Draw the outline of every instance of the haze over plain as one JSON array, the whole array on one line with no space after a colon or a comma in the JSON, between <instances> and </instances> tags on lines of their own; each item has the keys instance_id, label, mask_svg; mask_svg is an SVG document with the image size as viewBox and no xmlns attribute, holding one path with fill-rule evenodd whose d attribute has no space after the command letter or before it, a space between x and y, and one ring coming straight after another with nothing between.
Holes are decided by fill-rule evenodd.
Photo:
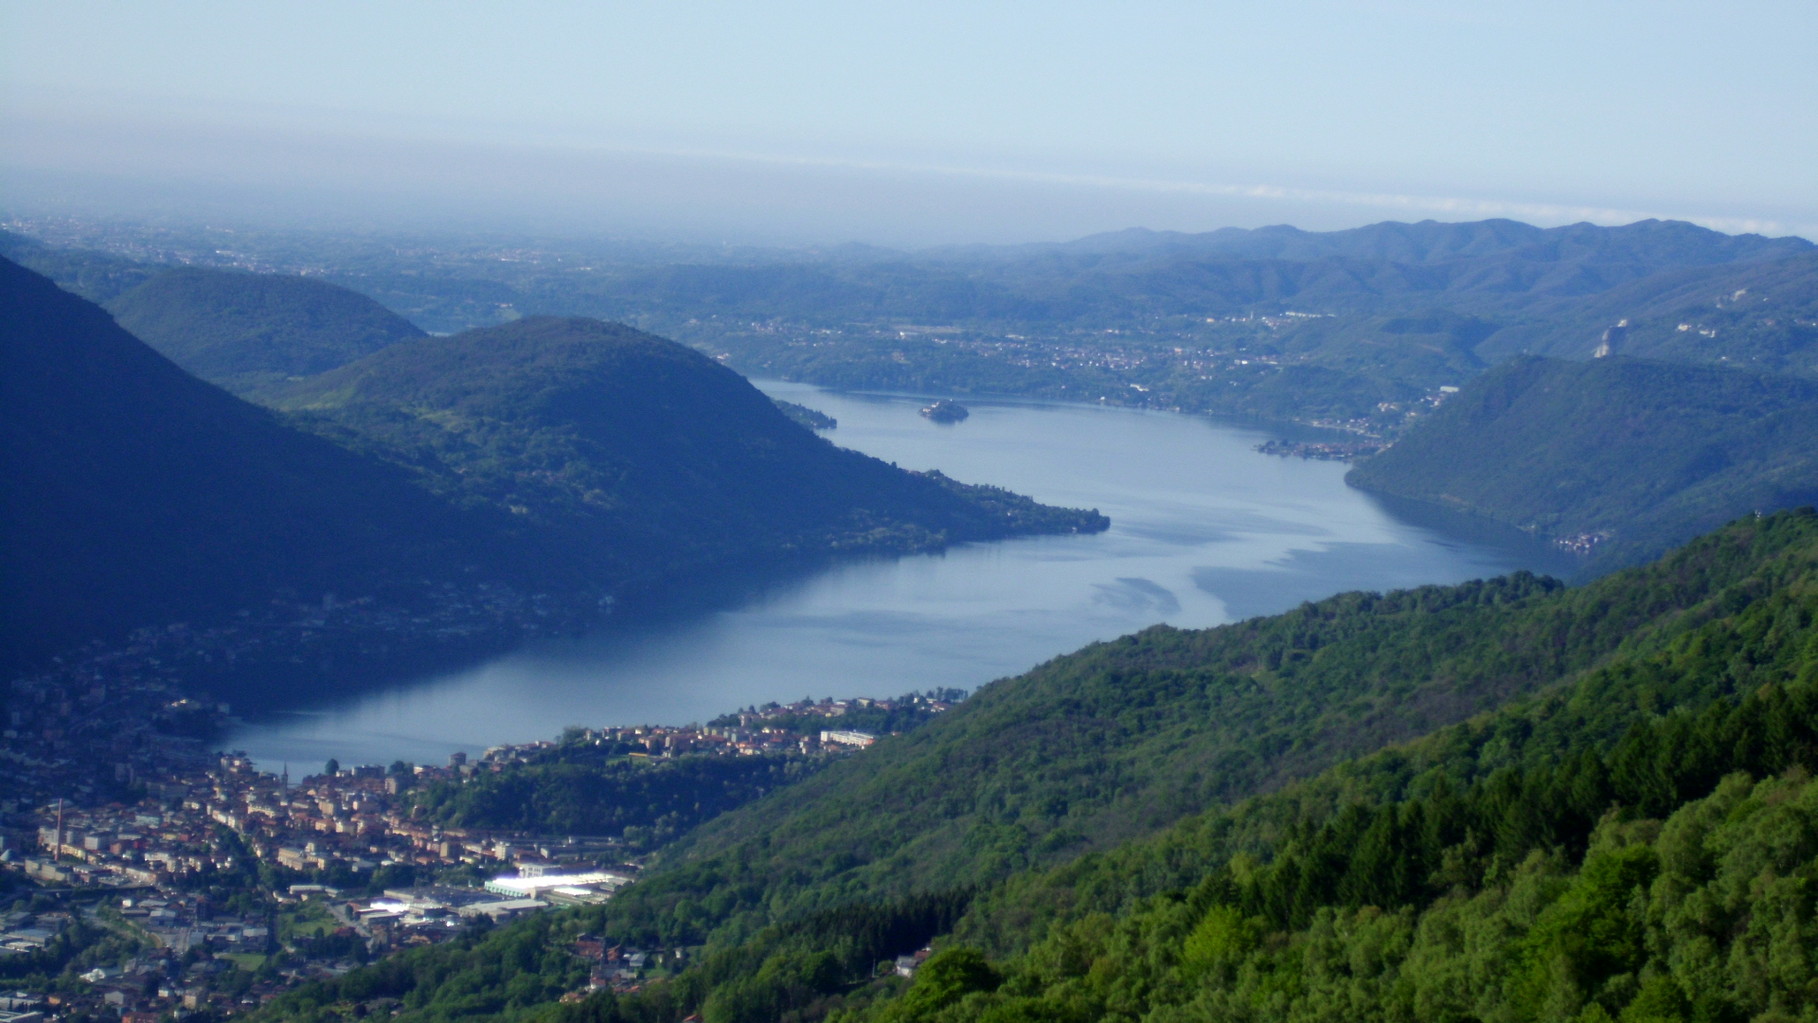
<instances>
[{"instance_id":1,"label":"haze over plain","mask_svg":"<svg viewBox=\"0 0 1818 1023\"><path fill-rule=\"evenodd\" d=\"M1808 58L1818 10L1802 2L1761 2L1739 9L1684 3L1450 5L1415 1L1364 4L1313 1L1279 5L938 3L889 8L820 3L638 5L358 3L6 3L0 13L0 204L10 213L96 213L322 227L501 229L744 242L925 244L1054 240L1137 225L1187 231L1283 222L1318 231L1387 220L1511 218L1544 225L1673 217L1732 232L1818 236L1811 168L1818 165L1817 65Z\"/></svg>"}]
</instances>

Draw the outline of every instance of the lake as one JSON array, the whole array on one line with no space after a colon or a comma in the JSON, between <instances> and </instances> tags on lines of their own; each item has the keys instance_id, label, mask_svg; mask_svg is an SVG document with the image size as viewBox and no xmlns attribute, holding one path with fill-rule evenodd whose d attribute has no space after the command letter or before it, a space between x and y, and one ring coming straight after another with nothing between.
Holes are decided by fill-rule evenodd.
<instances>
[{"instance_id":1,"label":"lake","mask_svg":"<svg viewBox=\"0 0 1818 1023\"><path fill-rule=\"evenodd\" d=\"M286 763L311 772L332 756L343 763L444 762L452 752L554 737L567 725L686 724L755 704L821 697L888 696L938 687L973 688L1083 646L1159 623L1205 627L1282 610L1347 589L1382 590L1495 575L1519 568L1565 573L1571 564L1525 537L1397 508L1343 485L1343 464L1264 456L1253 448L1277 432L1199 417L1107 407L966 399L971 416L956 424L934 423L917 414L928 398L831 392L804 385L765 381L763 390L836 417L831 440L911 469L938 469L959 480L1003 486L1050 504L1096 508L1112 519L1107 533L962 545L937 554L850 562L794 578L753 584L669 613L622 616L583 638L542 640L462 669L412 678L327 708L276 714L240 725L223 740L272 770Z\"/></svg>"}]
</instances>

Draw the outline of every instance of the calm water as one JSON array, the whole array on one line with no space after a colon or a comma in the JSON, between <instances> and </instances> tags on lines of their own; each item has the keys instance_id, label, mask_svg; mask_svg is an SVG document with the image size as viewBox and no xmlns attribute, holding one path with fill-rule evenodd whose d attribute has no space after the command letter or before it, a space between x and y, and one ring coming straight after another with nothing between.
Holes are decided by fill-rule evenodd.
<instances>
[{"instance_id":1,"label":"calm water","mask_svg":"<svg viewBox=\"0 0 1818 1023\"><path fill-rule=\"evenodd\" d=\"M249 723L226 740L272 769L282 762L314 768L332 756L344 763L443 762L451 752L552 737L570 723L590 726L701 721L745 705L823 696L886 696L938 686L976 687L1074 649L1160 622L1198 628L1276 611L1347 589L1380 590L1499 574L1519 567L1562 572L1542 548L1515 535L1486 537L1416 523L1342 483L1345 465L1265 457L1252 450L1265 433L1197 418L1110 408L968 401L971 417L958 425L933 424L916 414L925 399L826 392L804 385L764 383L765 390L836 416L835 442L914 469L937 468L957 479L1001 485L1051 504L1095 507L1112 518L1111 531L1096 536L1037 538L964 546L936 555L856 562L762 588L690 613L617 622L585 638L543 641L463 670L414 679L334 707Z\"/></svg>"}]
</instances>

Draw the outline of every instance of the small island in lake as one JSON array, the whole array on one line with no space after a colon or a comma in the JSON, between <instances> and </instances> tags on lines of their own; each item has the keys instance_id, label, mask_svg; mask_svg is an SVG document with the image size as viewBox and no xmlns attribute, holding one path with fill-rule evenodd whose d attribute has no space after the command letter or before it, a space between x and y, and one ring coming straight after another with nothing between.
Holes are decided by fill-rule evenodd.
<instances>
[{"instance_id":1,"label":"small island in lake","mask_svg":"<svg viewBox=\"0 0 1818 1023\"><path fill-rule=\"evenodd\" d=\"M936 422L951 423L962 421L969 416L969 410L962 405L952 400L942 399L920 409L920 414Z\"/></svg>"}]
</instances>

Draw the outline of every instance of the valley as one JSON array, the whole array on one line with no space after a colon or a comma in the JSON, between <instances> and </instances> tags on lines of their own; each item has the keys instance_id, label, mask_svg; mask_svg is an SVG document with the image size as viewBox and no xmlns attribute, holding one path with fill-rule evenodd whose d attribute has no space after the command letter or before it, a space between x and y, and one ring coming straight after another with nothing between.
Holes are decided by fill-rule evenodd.
<instances>
[{"instance_id":1,"label":"valley","mask_svg":"<svg viewBox=\"0 0 1818 1023\"><path fill-rule=\"evenodd\" d=\"M86 1012L117 967L149 1003L266 1019L713 1021L1798 1018L1812 939L1812 591L1810 245L1658 222L1549 229L1491 221L1177 235L1130 232L1025 248L797 253L734 250L345 247L310 257L293 237L246 238L185 270L142 259L172 248L64 249L9 234L3 248L85 296L6 263L8 474L46 483L8 497L9 550L8 796L2 873L27 946L0 971ZM513 892L568 869L616 872L566 907L457 927L484 860ZM93 865L156 890L164 910L224 944L177 951ZM439 940L401 942L362 916L407 911ZM334 284L227 272L312 260ZM203 384L119 328L133 319L168 356L212 378ZM292 790L272 763L333 764ZM216 697L292 716L229 721ZM964 401L963 422L918 415L934 397ZM428 649L478 664L406 667ZM761 393L727 367L779 374ZM811 726L871 714L878 731Z\"/></svg>"},{"instance_id":2,"label":"valley","mask_svg":"<svg viewBox=\"0 0 1818 1023\"><path fill-rule=\"evenodd\" d=\"M1818 117L1818 4L1354 3L454 3L0 2L0 1023L1818 1023Z\"/></svg>"}]
</instances>

